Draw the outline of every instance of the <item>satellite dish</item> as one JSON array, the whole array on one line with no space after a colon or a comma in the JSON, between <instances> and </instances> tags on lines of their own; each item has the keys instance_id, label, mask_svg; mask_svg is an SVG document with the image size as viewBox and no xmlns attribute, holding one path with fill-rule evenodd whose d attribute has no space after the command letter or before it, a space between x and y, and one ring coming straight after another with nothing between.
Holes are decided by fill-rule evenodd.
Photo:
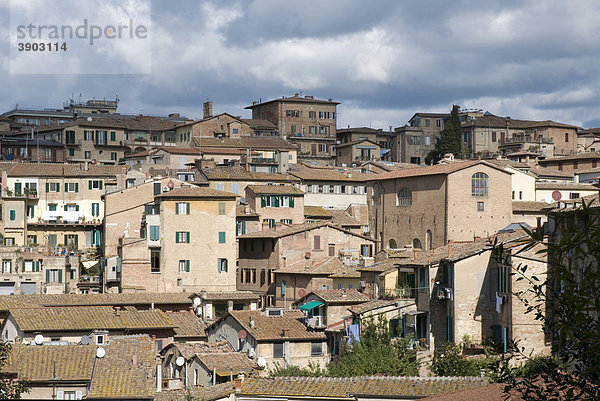
<instances>
[{"instance_id":1,"label":"satellite dish","mask_svg":"<svg viewBox=\"0 0 600 401\"><path fill-rule=\"evenodd\" d=\"M560 191L556 190L552 192L552 198L556 201L560 201L562 197L562 195Z\"/></svg>"},{"instance_id":2,"label":"satellite dish","mask_svg":"<svg viewBox=\"0 0 600 401\"><path fill-rule=\"evenodd\" d=\"M183 366L185 362L185 360L183 356L179 356L176 360L176 365L179 366Z\"/></svg>"},{"instance_id":3,"label":"satellite dish","mask_svg":"<svg viewBox=\"0 0 600 401\"><path fill-rule=\"evenodd\" d=\"M199 297L195 297L193 300L193 305L197 307L201 304L201 298Z\"/></svg>"},{"instance_id":4,"label":"satellite dish","mask_svg":"<svg viewBox=\"0 0 600 401\"><path fill-rule=\"evenodd\" d=\"M97 349L96 356L98 358L102 358L104 357L106 352L104 348L100 347Z\"/></svg>"},{"instance_id":5,"label":"satellite dish","mask_svg":"<svg viewBox=\"0 0 600 401\"><path fill-rule=\"evenodd\" d=\"M91 116L90 118L89 116L87 119L88 122L91 122L92 120Z\"/></svg>"},{"instance_id":6,"label":"satellite dish","mask_svg":"<svg viewBox=\"0 0 600 401\"><path fill-rule=\"evenodd\" d=\"M547 204L551 204L553 203L553 199L551 194L547 194L544 199L544 200Z\"/></svg>"},{"instance_id":7,"label":"satellite dish","mask_svg":"<svg viewBox=\"0 0 600 401\"><path fill-rule=\"evenodd\" d=\"M247 333L246 330L243 329L239 331L238 336L241 339L245 339L247 337Z\"/></svg>"},{"instance_id":8,"label":"satellite dish","mask_svg":"<svg viewBox=\"0 0 600 401\"><path fill-rule=\"evenodd\" d=\"M260 356L257 360L257 363L260 368L262 368L266 367L266 362L265 358L261 357Z\"/></svg>"},{"instance_id":9,"label":"satellite dish","mask_svg":"<svg viewBox=\"0 0 600 401\"><path fill-rule=\"evenodd\" d=\"M90 337L86 335L83 335L81 338L81 344L86 345L88 345L90 341Z\"/></svg>"},{"instance_id":10,"label":"satellite dish","mask_svg":"<svg viewBox=\"0 0 600 401\"><path fill-rule=\"evenodd\" d=\"M44 339L43 335L39 334L37 334L34 339L35 344L40 345L43 343Z\"/></svg>"}]
</instances>

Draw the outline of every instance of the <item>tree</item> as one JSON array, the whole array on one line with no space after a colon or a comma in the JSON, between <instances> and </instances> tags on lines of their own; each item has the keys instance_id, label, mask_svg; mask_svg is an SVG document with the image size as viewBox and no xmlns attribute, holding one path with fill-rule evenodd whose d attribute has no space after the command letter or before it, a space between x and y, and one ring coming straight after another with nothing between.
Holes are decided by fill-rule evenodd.
<instances>
[{"instance_id":1,"label":"tree","mask_svg":"<svg viewBox=\"0 0 600 401\"><path fill-rule=\"evenodd\" d=\"M554 230L546 235L542 232L526 230L530 238L526 247L522 248L521 253L540 244L546 245L538 252L544 254L549 265L546 278L527 275L527 264L517 266L515 273L517 281L526 280L531 284L525 292L515 294L525 303L528 313L533 314L534 318L544 323L544 329L551 342L554 359L533 364L535 369L530 368L524 373L508 369L504 374L507 391L517 391L523 399L548 401L561 399L580 400L600 400L600 208L584 203L581 207L570 210L560 210L550 214L549 221ZM515 353L520 353L516 342Z\"/></svg>"},{"instance_id":2,"label":"tree","mask_svg":"<svg viewBox=\"0 0 600 401\"><path fill-rule=\"evenodd\" d=\"M29 392L29 386L27 381L18 379L16 375L6 372L4 368L7 364L12 348L10 343L6 342L0 342L0 400L7 399L20 399L23 393Z\"/></svg>"},{"instance_id":3,"label":"tree","mask_svg":"<svg viewBox=\"0 0 600 401\"><path fill-rule=\"evenodd\" d=\"M493 347L486 347L485 352L485 358L468 358L462 354L461 345L452 343L444 343L441 350L435 352L432 362L431 367L432 372L438 376L479 376L482 369L485 375L494 381L498 380L500 368L501 360L497 355Z\"/></svg>"},{"instance_id":4,"label":"tree","mask_svg":"<svg viewBox=\"0 0 600 401\"><path fill-rule=\"evenodd\" d=\"M445 128L441 131L440 136L436 141L434 149L429 152L425 160L426 164L434 164L441 160L446 153L452 153L457 158L462 158L463 154L463 151L461 139L461 124L458 113L459 113L459 106L453 105L450 118L446 123Z\"/></svg>"},{"instance_id":5,"label":"tree","mask_svg":"<svg viewBox=\"0 0 600 401\"><path fill-rule=\"evenodd\" d=\"M396 340L391 339L390 333L387 322L382 318L376 321L370 319L364 320L361 329L360 341L353 341L342 357L336 362L329 364L328 368L330 376L345 377L379 374L401 376L418 376L419 364L414 352L408 349L408 342L402 339Z\"/></svg>"}]
</instances>

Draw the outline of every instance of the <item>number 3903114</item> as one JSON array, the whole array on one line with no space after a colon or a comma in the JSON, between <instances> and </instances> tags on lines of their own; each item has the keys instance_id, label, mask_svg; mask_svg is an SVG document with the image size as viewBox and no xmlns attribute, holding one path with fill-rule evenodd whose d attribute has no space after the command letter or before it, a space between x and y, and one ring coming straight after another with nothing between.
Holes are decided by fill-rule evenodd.
<instances>
[{"instance_id":1,"label":"number 3903114","mask_svg":"<svg viewBox=\"0 0 600 401\"><path fill-rule=\"evenodd\" d=\"M46 51L50 52L54 51L58 52L59 51L66 51L67 47L66 42L44 42L40 43L34 42L35 43L25 42L21 42L17 44L18 51L25 51L42 52Z\"/></svg>"}]
</instances>

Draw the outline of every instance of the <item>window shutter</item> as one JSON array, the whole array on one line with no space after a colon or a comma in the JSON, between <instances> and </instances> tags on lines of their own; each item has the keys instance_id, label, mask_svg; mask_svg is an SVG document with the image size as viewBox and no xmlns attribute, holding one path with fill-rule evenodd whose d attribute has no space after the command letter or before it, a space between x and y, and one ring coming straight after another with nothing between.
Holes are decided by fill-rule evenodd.
<instances>
[{"instance_id":1,"label":"window shutter","mask_svg":"<svg viewBox=\"0 0 600 401\"><path fill-rule=\"evenodd\" d=\"M186 232L186 243L190 243L190 232Z\"/></svg>"},{"instance_id":2,"label":"window shutter","mask_svg":"<svg viewBox=\"0 0 600 401\"><path fill-rule=\"evenodd\" d=\"M102 190L103 188L103 183L100 179L99 184L99 189Z\"/></svg>"},{"instance_id":3,"label":"window shutter","mask_svg":"<svg viewBox=\"0 0 600 401\"><path fill-rule=\"evenodd\" d=\"M262 195L261 198L261 207L264 207L262 208L266 207L266 196Z\"/></svg>"},{"instance_id":4,"label":"window shutter","mask_svg":"<svg viewBox=\"0 0 600 401\"><path fill-rule=\"evenodd\" d=\"M92 180L89 180L88 182L89 190L92 190Z\"/></svg>"},{"instance_id":5,"label":"window shutter","mask_svg":"<svg viewBox=\"0 0 600 401\"><path fill-rule=\"evenodd\" d=\"M68 211L68 205L64 205L64 211Z\"/></svg>"},{"instance_id":6,"label":"window shutter","mask_svg":"<svg viewBox=\"0 0 600 401\"><path fill-rule=\"evenodd\" d=\"M188 260L185 261L185 266L186 272L190 272L190 261Z\"/></svg>"},{"instance_id":7,"label":"window shutter","mask_svg":"<svg viewBox=\"0 0 600 401\"><path fill-rule=\"evenodd\" d=\"M226 237L225 232L219 232L219 243L225 243L226 241Z\"/></svg>"},{"instance_id":8,"label":"window shutter","mask_svg":"<svg viewBox=\"0 0 600 401\"><path fill-rule=\"evenodd\" d=\"M82 400L82 391L76 391L76 400Z\"/></svg>"},{"instance_id":9,"label":"window shutter","mask_svg":"<svg viewBox=\"0 0 600 401\"><path fill-rule=\"evenodd\" d=\"M49 283L50 281L50 270L46 270L46 283Z\"/></svg>"},{"instance_id":10,"label":"window shutter","mask_svg":"<svg viewBox=\"0 0 600 401\"><path fill-rule=\"evenodd\" d=\"M64 192L68 192L68 183L65 183L64 186Z\"/></svg>"},{"instance_id":11,"label":"window shutter","mask_svg":"<svg viewBox=\"0 0 600 401\"><path fill-rule=\"evenodd\" d=\"M45 185L46 191L47 192L49 192L49 184L47 181Z\"/></svg>"},{"instance_id":12,"label":"window shutter","mask_svg":"<svg viewBox=\"0 0 600 401\"><path fill-rule=\"evenodd\" d=\"M294 198L293 196L289 196L289 206L290 208L294 208Z\"/></svg>"},{"instance_id":13,"label":"window shutter","mask_svg":"<svg viewBox=\"0 0 600 401\"><path fill-rule=\"evenodd\" d=\"M176 232L175 235L175 239L176 237L175 242L178 243L179 243L179 232Z\"/></svg>"},{"instance_id":14,"label":"window shutter","mask_svg":"<svg viewBox=\"0 0 600 401\"><path fill-rule=\"evenodd\" d=\"M179 209L180 203L178 202L176 202L176 208L175 212L177 216L178 215L181 213L179 213Z\"/></svg>"},{"instance_id":15,"label":"window shutter","mask_svg":"<svg viewBox=\"0 0 600 401\"><path fill-rule=\"evenodd\" d=\"M75 183L75 192L78 192L79 186L78 188L78 183Z\"/></svg>"},{"instance_id":16,"label":"window shutter","mask_svg":"<svg viewBox=\"0 0 600 401\"><path fill-rule=\"evenodd\" d=\"M68 241L68 237L65 233L64 238L64 245L66 248Z\"/></svg>"},{"instance_id":17,"label":"window shutter","mask_svg":"<svg viewBox=\"0 0 600 401\"><path fill-rule=\"evenodd\" d=\"M95 234L96 236L96 245L100 245L100 230L97 230Z\"/></svg>"},{"instance_id":18,"label":"window shutter","mask_svg":"<svg viewBox=\"0 0 600 401\"><path fill-rule=\"evenodd\" d=\"M58 270L58 282L61 283L62 283L62 270Z\"/></svg>"},{"instance_id":19,"label":"window shutter","mask_svg":"<svg viewBox=\"0 0 600 401\"><path fill-rule=\"evenodd\" d=\"M190 203L186 203L186 214L189 215L190 213Z\"/></svg>"},{"instance_id":20,"label":"window shutter","mask_svg":"<svg viewBox=\"0 0 600 401\"><path fill-rule=\"evenodd\" d=\"M76 205L76 211L79 211L79 205Z\"/></svg>"},{"instance_id":21,"label":"window shutter","mask_svg":"<svg viewBox=\"0 0 600 401\"><path fill-rule=\"evenodd\" d=\"M108 132L106 131L104 131L104 144L107 144L108 140L107 142L107 136Z\"/></svg>"},{"instance_id":22,"label":"window shutter","mask_svg":"<svg viewBox=\"0 0 600 401\"><path fill-rule=\"evenodd\" d=\"M278 207L280 206L280 201L279 196L272 196L272 204L274 200L275 205L273 206Z\"/></svg>"},{"instance_id":23,"label":"window shutter","mask_svg":"<svg viewBox=\"0 0 600 401\"><path fill-rule=\"evenodd\" d=\"M38 271L40 271L40 261L38 260L36 260L35 269L36 273Z\"/></svg>"},{"instance_id":24,"label":"window shutter","mask_svg":"<svg viewBox=\"0 0 600 401\"><path fill-rule=\"evenodd\" d=\"M222 259L218 259L218 272L221 273L222 271Z\"/></svg>"},{"instance_id":25,"label":"window shutter","mask_svg":"<svg viewBox=\"0 0 600 401\"><path fill-rule=\"evenodd\" d=\"M64 398L64 394L63 396L64 392L62 391L57 391L57 399L59 400L63 400Z\"/></svg>"}]
</instances>

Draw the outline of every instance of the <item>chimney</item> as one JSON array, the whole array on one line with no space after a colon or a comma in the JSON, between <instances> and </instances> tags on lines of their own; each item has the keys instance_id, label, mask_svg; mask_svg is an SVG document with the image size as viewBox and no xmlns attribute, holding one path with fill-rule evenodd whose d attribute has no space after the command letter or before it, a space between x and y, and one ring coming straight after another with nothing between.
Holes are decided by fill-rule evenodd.
<instances>
[{"instance_id":1,"label":"chimney","mask_svg":"<svg viewBox=\"0 0 600 401\"><path fill-rule=\"evenodd\" d=\"M235 379L234 382L234 386L236 394L241 392L242 383L241 379Z\"/></svg>"},{"instance_id":2,"label":"chimney","mask_svg":"<svg viewBox=\"0 0 600 401\"><path fill-rule=\"evenodd\" d=\"M254 328L255 324L255 320L253 316L250 316L249 325L252 328Z\"/></svg>"},{"instance_id":3,"label":"chimney","mask_svg":"<svg viewBox=\"0 0 600 401\"><path fill-rule=\"evenodd\" d=\"M252 104L253 106L259 103L257 101L253 101Z\"/></svg>"},{"instance_id":4,"label":"chimney","mask_svg":"<svg viewBox=\"0 0 600 401\"><path fill-rule=\"evenodd\" d=\"M452 243L451 241L448 245L448 258L451 258L452 256Z\"/></svg>"},{"instance_id":5,"label":"chimney","mask_svg":"<svg viewBox=\"0 0 600 401\"><path fill-rule=\"evenodd\" d=\"M134 353L132 356L132 365L137 365L137 354Z\"/></svg>"},{"instance_id":6,"label":"chimney","mask_svg":"<svg viewBox=\"0 0 600 401\"><path fill-rule=\"evenodd\" d=\"M208 101L204 103L203 104L203 119L206 119L212 117L212 101Z\"/></svg>"},{"instance_id":7,"label":"chimney","mask_svg":"<svg viewBox=\"0 0 600 401\"><path fill-rule=\"evenodd\" d=\"M432 254L435 255L436 255L436 250L435 246L432 250Z\"/></svg>"},{"instance_id":8,"label":"chimney","mask_svg":"<svg viewBox=\"0 0 600 401\"><path fill-rule=\"evenodd\" d=\"M418 256L418 252L415 248L413 251L414 255L414 260L417 260Z\"/></svg>"}]
</instances>

